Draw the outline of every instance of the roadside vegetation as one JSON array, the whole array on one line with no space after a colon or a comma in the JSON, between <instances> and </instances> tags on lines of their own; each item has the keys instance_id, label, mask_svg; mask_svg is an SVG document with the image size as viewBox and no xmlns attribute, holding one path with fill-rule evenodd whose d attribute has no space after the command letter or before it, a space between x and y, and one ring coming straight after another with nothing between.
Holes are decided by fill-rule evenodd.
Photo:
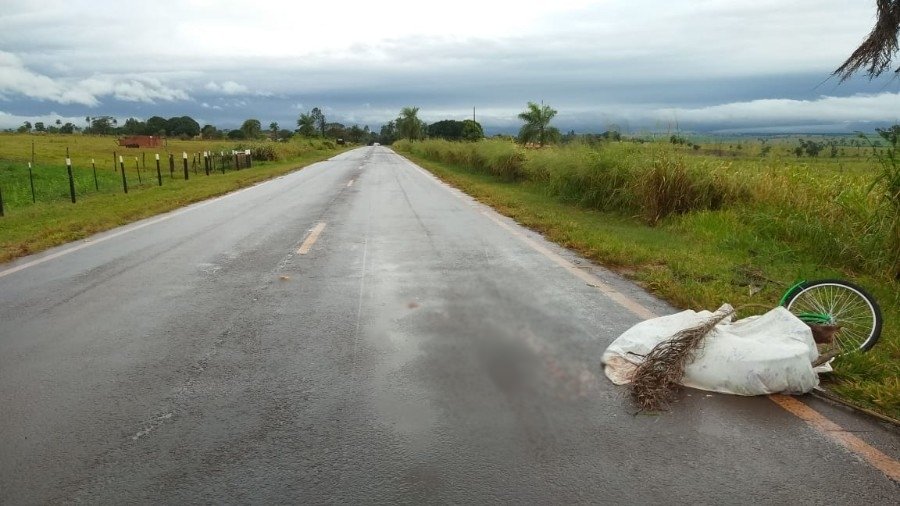
<instances>
[{"instance_id":1,"label":"roadside vegetation","mask_svg":"<svg viewBox=\"0 0 900 506\"><path fill-rule=\"evenodd\" d=\"M870 289L883 308L885 325L880 342L868 353L840 357L830 378L830 388L855 403L900 419L900 260L897 179L896 128L875 139L803 139L801 146L815 145L813 154L794 152L799 140L736 139L731 141L708 138L696 143L676 135L658 139L634 139L623 142L617 132L578 137L573 132L560 137L569 143L532 150L509 139L470 143L435 140L395 142L394 148L433 171L436 175L552 239L626 275L681 308L714 309L725 301L737 306L750 303L774 307L785 290L794 280L836 277L852 280Z\"/></svg>"},{"instance_id":2,"label":"roadside vegetation","mask_svg":"<svg viewBox=\"0 0 900 506\"><path fill-rule=\"evenodd\" d=\"M104 230L232 191L294 170L305 165L328 158L348 148L330 140L297 138L287 142L232 140L203 141L197 140L168 140L164 147L136 149L119 147L113 136L0 134L0 186L5 216L0 217L0 263L50 247L79 239ZM231 155L232 150L252 150L252 167L237 170ZM71 203L66 161L67 153L72 162L76 203ZM216 154L210 175L206 175L203 151ZM124 193L122 177L115 154L122 157L129 191ZM32 144L34 148L34 163L31 170L35 187L32 195L28 164L32 159ZM184 180L183 153L188 155L189 180ZM158 182L155 155L160 154L162 185ZM175 169L170 172L169 153L174 155Z\"/></svg>"}]
</instances>

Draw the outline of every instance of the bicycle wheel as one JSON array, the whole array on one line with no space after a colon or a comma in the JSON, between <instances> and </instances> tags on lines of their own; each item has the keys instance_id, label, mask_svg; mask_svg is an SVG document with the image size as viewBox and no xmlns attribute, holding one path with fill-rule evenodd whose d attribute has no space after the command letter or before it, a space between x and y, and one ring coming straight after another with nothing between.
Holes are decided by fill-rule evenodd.
<instances>
[{"instance_id":1,"label":"bicycle wheel","mask_svg":"<svg viewBox=\"0 0 900 506\"><path fill-rule=\"evenodd\" d=\"M827 318L827 324L840 326L834 338L842 352L867 351L875 344L880 336L882 325L882 317L880 309L873 297L861 287L847 281L832 279L826 279L806 282L799 285L785 298L784 306L795 315L808 322L812 319Z\"/></svg>"}]
</instances>

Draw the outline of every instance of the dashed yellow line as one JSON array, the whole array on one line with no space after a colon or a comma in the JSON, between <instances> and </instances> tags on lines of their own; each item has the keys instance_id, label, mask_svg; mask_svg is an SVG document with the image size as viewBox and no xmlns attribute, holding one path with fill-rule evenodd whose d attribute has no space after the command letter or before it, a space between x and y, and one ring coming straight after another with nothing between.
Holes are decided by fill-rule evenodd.
<instances>
[{"instance_id":1,"label":"dashed yellow line","mask_svg":"<svg viewBox=\"0 0 900 506\"><path fill-rule=\"evenodd\" d=\"M322 222L316 225L311 231L307 238L303 242L297 251L298 254L304 255L309 253L311 247L315 243L322 232L326 228L326 223Z\"/></svg>"}]
</instances>

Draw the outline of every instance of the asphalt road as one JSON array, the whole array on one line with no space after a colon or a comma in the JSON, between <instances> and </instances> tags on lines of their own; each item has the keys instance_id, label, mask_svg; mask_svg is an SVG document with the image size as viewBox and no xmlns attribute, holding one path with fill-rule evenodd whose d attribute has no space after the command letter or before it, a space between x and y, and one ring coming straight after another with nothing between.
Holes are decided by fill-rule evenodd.
<instances>
[{"instance_id":1,"label":"asphalt road","mask_svg":"<svg viewBox=\"0 0 900 506\"><path fill-rule=\"evenodd\" d=\"M661 314L674 311L629 283L562 250L443 185L385 147L360 148L276 180L0 267L0 503L435 503L790 503L887 504L898 502L898 485L868 462L765 398L739 398L692 391L666 414L634 416L624 389L605 380L598 359L610 340L641 319L639 307ZM815 401L804 401L893 459L898 458L898 434L893 429Z\"/></svg>"}]
</instances>

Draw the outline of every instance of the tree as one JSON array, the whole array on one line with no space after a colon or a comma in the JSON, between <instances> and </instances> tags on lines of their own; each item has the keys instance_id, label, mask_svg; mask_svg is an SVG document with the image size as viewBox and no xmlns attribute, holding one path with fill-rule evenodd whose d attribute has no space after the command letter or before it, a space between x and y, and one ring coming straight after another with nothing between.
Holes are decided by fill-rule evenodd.
<instances>
[{"instance_id":1,"label":"tree","mask_svg":"<svg viewBox=\"0 0 900 506\"><path fill-rule=\"evenodd\" d=\"M164 118L158 116L154 116L149 118L146 122L146 129L145 133L149 135L166 136L167 134L167 120Z\"/></svg>"},{"instance_id":2,"label":"tree","mask_svg":"<svg viewBox=\"0 0 900 506\"><path fill-rule=\"evenodd\" d=\"M518 139L520 143L525 144L536 141L541 147L548 142L556 140L560 135L558 129L549 125L550 121L557 113L557 111L543 104L539 105L533 102L528 102L528 109L517 116L526 123L520 128Z\"/></svg>"},{"instance_id":3,"label":"tree","mask_svg":"<svg viewBox=\"0 0 900 506\"><path fill-rule=\"evenodd\" d=\"M115 119L110 116L91 117L90 128L92 134L105 135L111 134Z\"/></svg>"},{"instance_id":4,"label":"tree","mask_svg":"<svg viewBox=\"0 0 900 506\"><path fill-rule=\"evenodd\" d=\"M469 141L477 141L484 138L484 133L480 124L473 120L464 120L463 123L462 134L462 139Z\"/></svg>"},{"instance_id":5,"label":"tree","mask_svg":"<svg viewBox=\"0 0 900 506\"><path fill-rule=\"evenodd\" d=\"M466 120L462 121L454 120L444 120L428 125L426 131L428 136L434 138L440 138L453 141L466 140L472 141L480 139L484 137L483 131L480 125L473 120Z\"/></svg>"},{"instance_id":6,"label":"tree","mask_svg":"<svg viewBox=\"0 0 900 506\"><path fill-rule=\"evenodd\" d=\"M36 122L34 125L34 130L38 132L44 132L46 131L45 124L42 122Z\"/></svg>"},{"instance_id":7,"label":"tree","mask_svg":"<svg viewBox=\"0 0 900 506\"><path fill-rule=\"evenodd\" d=\"M269 132L270 130L272 140L277 140L278 136L279 126L277 122L271 122L269 126Z\"/></svg>"},{"instance_id":8,"label":"tree","mask_svg":"<svg viewBox=\"0 0 900 506\"><path fill-rule=\"evenodd\" d=\"M30 122L26 121L16 130L20 133L27 133L31 131L32 129L32 125Z\"/></svg>"},{"instance_id":9,"label":"tree","mask_svg":"<svg viewBox=\"0 0 900 506\"><path fill-rule=\"evenodd\" d=\"M256 139L260 135L262 128L260 121L256 119L246 119L243 123L240 129L244 134L245 138L250 139Z\"/></svg>"},{"instance_id":10,"label":"tree","mask_svg":"<svg viewBox=\"0 0 900 506\"><path fill-rule=\"evenodd\" d=\"M339 123L329 123L326 125L325 132L327 137L335 139L342 139L346 137L346 128L343 124Z\"/></svg>"},{"instance_id":11,"label":"tree","mask_svg":"<svg viewBox=\"0 0 900 506\"><path fill-rule=\"evenodd\" d=\"M168 135L184 138L192 138L198 136L201 130L199 123L189 116L183 116L179 117L173 117L166 120L166 125L165 129Z\"/></svg>"},{"instance_id":12,"label":"tree","mask_svg":"<svg viewBox=\"0 0 900 506\"><path fill-rule=\"evenodd\" d=\"M352 143L359 144L364 140L363 138L366 132L361 128L358 125L354 124L346 131L347 140Z\"/></svg>"},{"instance_id":13,"label":"tree","mask_svg":"<svg viewBox=\"0 0 900 506\"><path fill-rule=\"evenodd\" d=\"M615 141L621 141L622 137L621 133L617 130L611 129L603 132L600 136L604 139Z\"/></svg>"},{"instance_id":14,"label":"tree","mask_svg":"<svg viewBox=\"0 0 900 506\"><path fill-rule=\"evenodd\" d=\"M298 127L297 132L304 137L315 137L317 131L316 120L311 114L301 113L297 121L297 125Z\"/></svg>"},{"instance_id":15,"label":"tree","mask_svg":"<svg viewBox=\"0 0 900 506\"><path fill-rule=\"evenodd\" d=\"M322 111L318 107L314 107L310 112L310 114L313 118L315 127L319 132L322 137L324 137L326 128L326 119Z\"/></svg>"},{"instance_id":16,"label":"tree","mask_svg":"<svg viewBox=\"0 0 900 506\"><path fill-rule=\"evenodd\" d=\"M223 133L214 126L210 124L205 124L201 129L200 134L203 139L219 139L223 138Z\"/></svg>"},{"instance_id":17,"label":"tree","mask_svg":"<svg viewBox=\"0 0 900 506\"><path fill-rule=\"evenodd\" d=\"M63 126L60 127L60 133L65 134L70 134L74 133L75 129L75 125L70 122L66 122Z\"/></svg>"},{"instance_id":18,"label":"tree","mask_svg":"<svg viewBox=\"0 0 900 506\"><path fill-rule=\"evenodd\" d=\"M378 141L380 144L389 145L393 143L397 138L397 134L396 125L395 121L389 121L388 123L381 126L378 137Z\"/></svg>"},{"instance_id":19,"label":"tree","mask_svg":"<svg viewBox=\"0 0 900 506\"><path fill-rule=\"evenodd\" d=\"M463 127L463 122L455 120L442 120L428 126L427 133L429 137L436 138L440 138L453 141L462 139Z\"/></svg>"},{"instance_id":20,"label":"tree","mask_svg":"<svg viewBox=\"0 0 900 506\"><path fill-rule=\"evenodd\" d=\"M799 139L801 150L805 152L809 157L818 157L819 154L823 146L822 144L811 140L810 141L806 141L802 139Z\"/></svg>"},{"instance_id":21,"label":"tree","mask_svg":"<svg viewBox=\"0 0 900 506\"><path fill-rule=\"evenodd\" d=\"M130 135L140 135L145 134L147 124L135 118L128 118L125 122L123 126L123 133Z\"/></svg>"},{"instance_id":22,"label":"tree","mask_svg":"<svg viewBox=\"0 0 900 506\"><path fill-rule=\"evenodd\" d=\"M855 73L865 68L865 72L870 79L877 77L890 67L893 58L898 50L898 32L900 32L900 0L877 0L877 20L869 35L844 63L834 71L832 75L839 75L842 82L849 78ZM894 72L900 75L900 66Z\"/></svg>"},{"instance_id":23,"label":"tree","mask_svg":"<svg viewBox=\"0 0 900 506\"><path fill-rule=\"evenodd\" d=\"M401 109L400 116L396 121L396 125L399 137L411 140L416 140L422 138L423 128L423 124L417 116L419 109L418 107L405 107Z\"/></svg>"}]
</instances>

